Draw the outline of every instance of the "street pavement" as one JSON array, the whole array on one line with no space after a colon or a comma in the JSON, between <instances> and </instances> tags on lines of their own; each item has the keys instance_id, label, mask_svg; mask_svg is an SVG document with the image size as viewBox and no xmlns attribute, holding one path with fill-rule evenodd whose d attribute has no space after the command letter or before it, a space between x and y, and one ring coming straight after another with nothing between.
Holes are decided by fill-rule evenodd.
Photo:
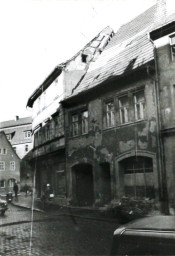
<instances>
[{"instance_id":1,"label":"street pavement","mask_svg":"<svg viewBox=\"0 0 175 256\"><path fill-rule=\"evenodd\" d=\"M31 211L24 208L14 206L10 204L8 206L8 210L6 211L4 216L0 216L0 226L13 223L24 222L29 222L33 219L32 218L35 220L47 219L48 218L48 214L36 211L33 212L33 216Z\"/></svg>"},{"instance_id":2,"label":"street pavement","mask_svg":"<svg viewBox=\"0 0 175 256\"><path fill-rule=\"evenodd\" d=\"M75 216L72 214L67 215L51 214L51 212L33 211L33 215L31 210L26 208L12 205L9 205L9 208L4 216L0 217L0 255L56 255L54 256L63 255L109 255L110 249L111 247L113 231L118 227L117 221L112 221L94 218L88 218L85 216ZM33 222L30 221L33 216Z\"/></svg>"}]
</instances>

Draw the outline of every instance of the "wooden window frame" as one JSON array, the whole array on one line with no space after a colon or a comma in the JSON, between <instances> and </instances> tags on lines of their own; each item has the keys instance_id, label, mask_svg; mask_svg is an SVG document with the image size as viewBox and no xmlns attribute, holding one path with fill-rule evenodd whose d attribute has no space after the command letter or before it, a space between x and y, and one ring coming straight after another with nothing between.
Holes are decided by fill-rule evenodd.
<instances>
[{"instance_id":1,"label":"wooden window frame","mask_svg":"<svg viewBox=\"0 0 175 256\"><path fill-rule=\"evenodd\" d=\"M137 93L133 93L134 105L134 115L135 121L142 120L144 120L145 116L145 99L144 90L140 90L140 91L135 92ZM138 94L143 92L143 100L139 101L137 97Z\"/></svg>"},{"instance_id":2,"label":"wooden window frame","mask_svg":"<svg viewBox=\"0 0 175 256\"><path fill-rule=\"evenodd\" d=\"M15 161L10 161L10 169L11 171L15 171Z\"/></svg>"},{"instance_id":3,"label":"wooden window frame","mask_svg":"<svg viewBox=\"0 0 175 256\"><path fill-rule=\"evenodd\" d=\"M5 171L5 162L4 161L0 161L0 171ZM3 166L2 170L1 167L1 166Z\"/></svg>"},{"instance_id":4,"label":"wooden window frame","mask_svg":"<svg viewBox=\"0 0 175 256\"><path fill-rule=\"evenodd\" d=\"M88 134L89 128L89 112L87 108L85 109L81 109L75 112L72 112L71 115L71 136L74 137L82 135ZM87 117L84 117L83 119L83 113L84 113L87 112ZM74 120L73 121L73 117L78 117ZM77 132L74 131L76 130ZM84 130L83 128L84 126Z\"/></svg>"},{"instance_id":5,"label":"wooden window frame","mask_svg":"<svg viewBox=\"0 0 175 256\"><path fill-rule=\"evenodd\" d=\"M114 99L111 99L105 102L105 126L106 128L110 128L115 126L115 112ZM112 107L110 106L111 104L112 106Z\"/></svg>"}]
</instances>

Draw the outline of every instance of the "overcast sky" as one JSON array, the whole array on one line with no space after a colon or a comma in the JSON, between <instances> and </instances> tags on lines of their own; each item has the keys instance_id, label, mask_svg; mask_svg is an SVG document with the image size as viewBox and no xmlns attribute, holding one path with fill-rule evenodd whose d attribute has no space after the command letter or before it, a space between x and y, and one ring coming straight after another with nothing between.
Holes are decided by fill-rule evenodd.
<instances>
[{"instance_id":1,"label":"overcast sky","mask_svg":"<svg viewBox=\"0 0 175 256\"><path fill-rule=\"evenodd\" d=\"M26 104L28 99L33 92L44 80L54 68L60 63L70 58L95 36L104 28L109 25L116 31L119 27L139 14L156 2L156 0L59 0L0 0L0 30L1 34L0 61L0 86L1 90L0 105L0 121L14 119L17 114L21 117L30 116L32 113L26 109Z\"/></svg>"}]
</instances>

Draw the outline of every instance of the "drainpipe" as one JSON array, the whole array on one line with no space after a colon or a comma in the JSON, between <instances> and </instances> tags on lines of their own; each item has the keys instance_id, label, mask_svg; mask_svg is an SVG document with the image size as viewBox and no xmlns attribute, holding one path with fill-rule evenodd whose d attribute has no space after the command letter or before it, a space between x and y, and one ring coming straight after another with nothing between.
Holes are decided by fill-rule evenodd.
<instances>
[{"instance_id":1,"label":"drainpipe","mask_svg":"<svg viewBox=\"0 0 175 256\"><path fill-rule=\"evenodd\" d=\"M166 169L165 160L165 151L164 146L163 139L161 135L161 126L162 128L161 119L161 110L160 105L159 86L158 68L157 57L156 48L154 43L151 39L149 33L148 34L149 39L153 46L154 50L155 71L155 93L156 97L157 115L157 127L158 147L158 152L160 157L159 162L160 169L161 171L159 174L161 184L161 188L159 189L161 198L160 197L161 203L161 210L163 214L169 215L170 214L169 209L169 203L167 187Z\"/></svg>"}]
</instances>

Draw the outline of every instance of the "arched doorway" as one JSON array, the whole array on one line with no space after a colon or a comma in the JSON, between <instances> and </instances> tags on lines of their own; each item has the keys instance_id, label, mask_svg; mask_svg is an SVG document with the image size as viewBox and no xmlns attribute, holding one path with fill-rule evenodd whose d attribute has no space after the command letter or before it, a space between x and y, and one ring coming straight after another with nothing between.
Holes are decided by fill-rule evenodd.
<instances>
[{"instance_id":1,"label":"arched doorway","mask_svg":"<svg viewBox=\"0 0 175 256\"><path fill-rule=\"evenodd\" d=\"M92 165L88 164L79 164L72 167L73 174L74 176L73 189L75 189L75 193L76 201L79 206L90 206L93 204L94 200L94 193L93 178L93 174Z\"/></svg>"}]
</instances>

